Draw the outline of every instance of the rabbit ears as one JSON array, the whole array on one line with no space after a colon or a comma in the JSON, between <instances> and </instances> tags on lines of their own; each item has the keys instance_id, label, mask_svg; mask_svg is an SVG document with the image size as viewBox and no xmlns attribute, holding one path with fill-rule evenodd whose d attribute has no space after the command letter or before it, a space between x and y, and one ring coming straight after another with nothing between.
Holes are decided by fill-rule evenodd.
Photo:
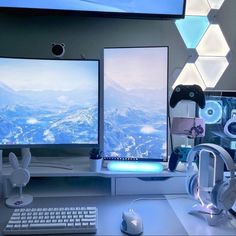
<instances>
[{"instance_id":1,"label":"rabbit ears","mask_svg":"<svg viewBox=\"0 0 236 236\"><path fill-rule=\"evenodd\" d=\"M20 168L20 165L18 159L14 153L13 152L9 153L9 159L10 163L13 168L13 169L17 169L21 168L25 169L28 168L29 164L31 160L31 155L30 150L29 152L25 152L22 158L22 163Z\"/></svg>"}]
</instances>

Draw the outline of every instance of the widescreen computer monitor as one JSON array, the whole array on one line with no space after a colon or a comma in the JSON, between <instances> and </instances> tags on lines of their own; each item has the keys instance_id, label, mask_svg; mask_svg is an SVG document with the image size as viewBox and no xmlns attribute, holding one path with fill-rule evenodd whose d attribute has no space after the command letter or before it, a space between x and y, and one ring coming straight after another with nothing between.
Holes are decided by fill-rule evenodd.
<instances>
[{"instance_id":1,"label":"widescreen computer monitor","mask_svg":"<svg viewBox=\"0 0 236 236\"><path fill-rule=\"evenodd\" d=\"M168 85L168 47L136 47L132 48L104 48L104 133L103 137L104 148L104 159L127 160L139 160L162 161L167 159L167 137L168 127L167 123L168 103L167 91Z\"/></svg>"},{"instance_id":2,"label":"widescreen computer monitor","mask_svg":"<svg viewBox=\"0 0 236 236\"><path fill-rule=\"evenodd\" d=\"M0 6L3 9L9 9L24 10L31 9L52 10L75 11L79 12L83 14L108 16L131 17L159 17L180 18L184 17L185 10L186 0L16 0L0 0Z\"/></svg>"},{"instance_id":3,"label":"widescreen computer monitor","mask_svg":"<svg viewBox=\"0 0 236 236\"><path fill-rule=\"evenodd\" d=\"M98 145L99 138L98 131L98 115L99 60L73 60L51 59L35 59L13 58L0 58L0 147L34 147L44 145L69 145L94 146Z\"/></svg>"}]
</instances>

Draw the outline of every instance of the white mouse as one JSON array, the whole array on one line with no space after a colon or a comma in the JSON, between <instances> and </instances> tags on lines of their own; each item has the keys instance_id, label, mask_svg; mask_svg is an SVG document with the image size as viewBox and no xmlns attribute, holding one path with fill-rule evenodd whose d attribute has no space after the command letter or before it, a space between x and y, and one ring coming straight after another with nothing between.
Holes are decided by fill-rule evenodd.
<instances>
[{"instance_id":1,"label":"white mouse","mask_svg":"<svg viewBox=\"0 0 236 236\"><path fill-rule=\"evenodd\" d=\"M129 235L139 235L143 233L143 225L141 217L135 212L131 209L130 209L127 211L123 212L122 217L123 220L121 224L121 231Z\"/></svg>"}]
</instances>

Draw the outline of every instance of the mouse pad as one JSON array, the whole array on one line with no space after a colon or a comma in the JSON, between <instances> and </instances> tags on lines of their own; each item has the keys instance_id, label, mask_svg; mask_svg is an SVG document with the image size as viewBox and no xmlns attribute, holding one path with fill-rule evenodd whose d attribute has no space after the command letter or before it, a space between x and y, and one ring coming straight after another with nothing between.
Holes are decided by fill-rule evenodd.
<instances>
[{"instance_id":1,"label":"mouse pad","mask_svg":"<svg viewBox=\"0 0 236 236\"><path fill-rule=\"evenodd\" d=\"M76 197L35 197L32 204L28 207L51 207L94 206L98 207L98 228L96 236L127 235L120 231L120 225L122 221L122 212L129 209L131 202L135 199L142 197L151 198L157 197L157 195L152 195L144 196L137 195L135 196L116 196ZM169 204L167 200L147 200L143 201L138 201L132 204L132 208L140 215L143 221L144 234L149 236L154 235L188 235L182 224ZM2 216L6 216L0 220L0 228L3 228L10 216L11 209L4 207L1 200L1 206Z\"/></svg>"}]
</instances>

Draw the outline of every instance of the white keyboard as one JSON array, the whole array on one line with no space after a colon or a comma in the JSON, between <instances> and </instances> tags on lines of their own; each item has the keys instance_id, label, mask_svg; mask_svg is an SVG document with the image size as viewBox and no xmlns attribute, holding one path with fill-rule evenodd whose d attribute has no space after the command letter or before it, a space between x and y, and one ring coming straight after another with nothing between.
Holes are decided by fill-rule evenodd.
<instances>
[{"instance_id":1,"label":"white keyboard","mask_svg":"<svg viewBox=\"0 0 236 236\"><path fill-rule=\"evenodd\" d=\"M15 209L12 215L3 232L6 235L16 235L39 234L63 234L67 233L71 234L76 233L96 233L97 229L97 207L67 207L61 208L25 208Z\"/></svg>"}]
</instances>

